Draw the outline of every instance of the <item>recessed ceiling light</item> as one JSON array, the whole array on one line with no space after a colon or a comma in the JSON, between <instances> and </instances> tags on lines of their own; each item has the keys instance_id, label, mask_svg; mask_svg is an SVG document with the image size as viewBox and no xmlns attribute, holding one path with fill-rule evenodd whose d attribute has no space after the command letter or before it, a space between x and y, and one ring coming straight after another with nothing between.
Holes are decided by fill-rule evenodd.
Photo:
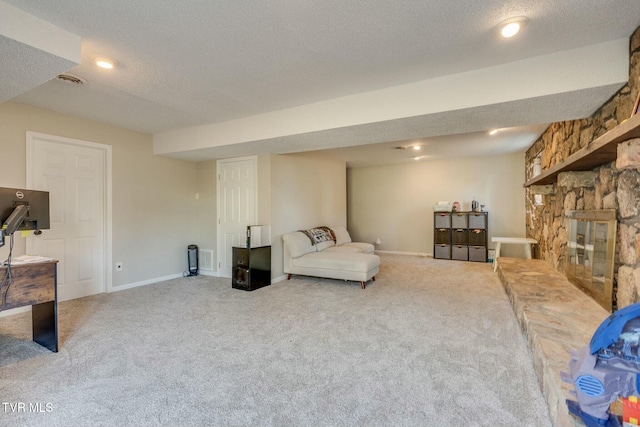
<instances>
[{"instance_id":1,"label":"recessed ceiling light","mask_svg":"<svg viewBox=\"0 0 640 427\"><path fill-rule=\"evenodd\" d=\"M115 64L114 61L109 58L101 57L95 59L95 61L96 65L102 68L107 69L113 69Z\"/></svg>"},{"instance_id":2,"label":"recessed ceiling light","mask_svg":"<svg viewBox=\"0 0 640 427\"><path fill-rule=\"evenodd\" d=\"M528 18L523 16L515 17L504 21L500 23L497 27L502 37L506 38L510 38L516 35L528 22Z\"/></svg>"},{"instance_id":3,"label":"recessed ceiling light","mask_svg":"<svg viewBox=\"0 0 640 427\"><path fill-rule=\"evenodd\" d=\"M418 151L421 150L421 146L417 145L414 145L413 148L414 151Z\"/></svg>"}]
</instances>

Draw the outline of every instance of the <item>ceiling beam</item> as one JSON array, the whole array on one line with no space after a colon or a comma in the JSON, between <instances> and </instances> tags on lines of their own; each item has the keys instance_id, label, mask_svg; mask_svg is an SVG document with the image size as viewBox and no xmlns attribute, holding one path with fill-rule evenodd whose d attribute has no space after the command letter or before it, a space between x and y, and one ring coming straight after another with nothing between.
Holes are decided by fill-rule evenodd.
<instances>
[{"instance_id":1,"label":"ceiling beam","mask_svg":"<svg viewBox=\"0 0 640 427\"><path fill-rule=\"evenodd\" d=\"M567 94L575 100L576 94L602 92L607 97L628 81L628 67L629 61L628 38L608 42L536 57L491 67L348 96L225 122L180 129L154 134L154 154L169 155L187 152L194 154L216 148L226 147L228 152L235 146L258 141L269 141L273 143L299 135L312 134L359 127L420 117L444 117L450 113L466 111L490 111L491 107L525 102L527 110L513 113L526 116L527 124L549 122L549 98L562 102L558 95ZM486 120L476 120L472 129L462 122L456 133L456 123L451 123L452 129L442 129L443 135L483 129L504 124L490 122L492 115L486 114ZM604 102L599 97L591 103L578 103L580 111L568 108L572 117L586 117ZM460 114L454 114L458 120L465 120ZM566 106L562 105L558 109L564 111Z\"/></svg>"}]
</instances>

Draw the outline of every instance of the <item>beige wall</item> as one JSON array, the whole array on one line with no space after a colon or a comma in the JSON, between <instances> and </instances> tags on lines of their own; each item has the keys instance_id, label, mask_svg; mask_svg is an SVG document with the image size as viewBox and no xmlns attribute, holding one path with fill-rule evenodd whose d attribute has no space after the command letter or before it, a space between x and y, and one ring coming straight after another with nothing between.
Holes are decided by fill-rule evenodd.
<instances>
[{"instance_id":1,"label":"beige wall","mask_svg":"<svg viewBox=\"0 0 640 427\"><path fill-rule=\"evenodd\" d=\"M441 201L460 201L463 210L469 210L473 198L483 204L489 213L489 236L525 236L524 190L522 186L524 179L524 153L517 153L508 155L443 161L425 161L394 165L354 168L348 169L347 187L348 195L348 227L353 239L373 243L379 237L382 243L375 248L380 250L428 254L433 254L433 205ZM503 256L524 256L522 249L505 245Z\"/></svg>"},{"instance_id":2,"label":"beige wall","mask_svg":"<svg viewBox=\"0 0 640 427\"><path fill-rule=\"evenodd\" d=\"M132 131L17 103L5 102L0 105L0 186L24 188L26 183L26 130L104 144L112 146L113 164L113 210L113 262L123 262L124 268L122 272L113 272L113 286L126 285L181 273L186 269L186 246L194 241L198 236L195 193L197 178L197 169L194 163L152 155L152 135ZM15 256L25 252L24 239L17 238L14 250ZM0 250L0 257L6 257L8 250L6 246Z\"/></svg>"},{"instance_id":3,"label":"beige wall","mask_svg":"<svg viewBox=\"0 0 640 427\"><path fill-rule=\"evenodd\" d=\"M269 225L272 223L271 198L271 164L272 156L268 154L258 155L257 169L258 167L258 183L257 188L258 194L257 221L258 225Z\"/></svg>"},{"instance_id":4,"label":"beige wall","mask_svg":"<svg viewBox=\"0 0 640 427\"><path fill-rule=\"evenodd\" d=\"M345 162L323 154L313 153L287 155L271 155L271 208L272 230L272 277L277 278L283 274L282 234L300 229L304 229L323 225L346 225L346 166Z\"/></svg>"}]
</instances>

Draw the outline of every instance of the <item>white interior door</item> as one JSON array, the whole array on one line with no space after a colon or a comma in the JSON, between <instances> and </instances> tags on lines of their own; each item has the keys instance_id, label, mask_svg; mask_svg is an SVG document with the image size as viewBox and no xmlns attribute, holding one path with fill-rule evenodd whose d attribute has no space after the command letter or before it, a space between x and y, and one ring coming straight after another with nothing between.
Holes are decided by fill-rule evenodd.
<instances>
[{"instance_id":1,"label":"white interior door","mask_svg":"<svg viewBox=\"0 0 640 427\"><path fill-rule=\"evenodd\" d=\"M257 161L255 157L221 160L217 162L218 180L217 190L218 206L218 274L223 277L231 277L232 271L232 246L244 246L246 241L246 229L248 225L255 225L257 216L257 196L256 192L257 182Z\"/></svg>"},{"instance_id":2,"label":"white interior door","mask_svg":"<svg viewBox=\"0 0 640 427\"><path fill-rule=\"evenodd\" d=\"M105 292L106 248L106 151L97 144L40 134L30 134L28 140L29 188L48 191L50 195L50 230L46 230L39 236L32 236L27 239L27 252L58 259L58 301L67 300Z\"/></svg>"}]
</instances>

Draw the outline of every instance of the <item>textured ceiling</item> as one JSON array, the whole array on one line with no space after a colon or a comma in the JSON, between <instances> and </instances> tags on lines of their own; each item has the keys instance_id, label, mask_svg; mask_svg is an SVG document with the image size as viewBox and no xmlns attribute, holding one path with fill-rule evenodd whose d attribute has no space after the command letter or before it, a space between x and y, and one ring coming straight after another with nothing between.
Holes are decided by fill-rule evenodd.
<instances>
[{"instance_id":1,"label":"textured ceiling","mask_svg":"<svg viewBox=\"0 0 640 427\"><path fill-rule=\"evenodd\" d=\"M80 88L54 80L41 84L41 75L29 89L23 86L12 100L153 134L177 129L235 120L375 90L485 68L627 37L640 25L640 11L637 0L546 0L530 1L489 0L470 2L443 0L411 0L396 2L386 0L260 1L232 1L186 0L181 2L129 0L0 0L52 25L83 38L80 65L69 64L68 71L88 81ZM276 152L302 151L300 141L310 137L306 134L299 137L265 138L231 146L181 152L177 148L168 155L196 160L233 156L247 151ZM18 73L30 69L53 77L61 71L47 58L39 58L25 47L13 53L2 51L3 93ZM339 147L384 141L358 137L381 130L399 140L417 137L413 134L402 134L403 120L382 121L392 128L373 123L369 129L327 129L324 138L314 134L313 140L341 140ZM528 15L530 22L517 40L500 40L493 34L496 23L517 15ZM117 68L108 73L93 66L93 58L104 54L117 60ZM542 124L527 122L525 109L516 122L531 139L531 126ZM450 119L451 127L429 136L466 135ZM572 102L583 102L582 111L593 111L593 100L573 98ZM574 104L572 113L557 112L560 121L577 111ZM337 148L328 141L325 147L312 148ZM0 45L11 43L0 37Z\"/></svg>"},{"instance_id":2,"label":"textured ceiling","mask_svg":"<svg viewBox=\"0 0 640 427\"><path fill-rule=\"evenodd\" d=\"M53 76L77 65L80 61L80 51L81 41L80 37L65 31L10 5L0 2L0 102L8 100L50 80Z\"/></svg>"}]
</instances>

